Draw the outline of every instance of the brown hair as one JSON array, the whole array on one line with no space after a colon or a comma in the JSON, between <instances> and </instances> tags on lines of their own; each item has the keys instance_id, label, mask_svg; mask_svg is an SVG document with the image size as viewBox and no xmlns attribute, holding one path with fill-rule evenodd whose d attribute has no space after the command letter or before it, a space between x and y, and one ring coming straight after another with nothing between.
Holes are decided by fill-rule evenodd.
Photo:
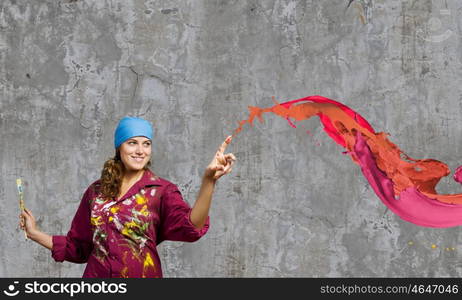
<instances>
[{"instance_id":1,"label":"brown hair","mask_svg":"<svg viewBox=\"0 0 462 300\"><path fill-rule=\"evenodd\" d=\"M101 192L104 199L110 199L118 196L122 182L123 176L125 171L125 167L121 159L119 147L116 149L116 153L114 157L107 160L104 164L103 169L101 173ZM142 169L147 170L151 165L151 160Z\"/></svg>"}]
</instances>

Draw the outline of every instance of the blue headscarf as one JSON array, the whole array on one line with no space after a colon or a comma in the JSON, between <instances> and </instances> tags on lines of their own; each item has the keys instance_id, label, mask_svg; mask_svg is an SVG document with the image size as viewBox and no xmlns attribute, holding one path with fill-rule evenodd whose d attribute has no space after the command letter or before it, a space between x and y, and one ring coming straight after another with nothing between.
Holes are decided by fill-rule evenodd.
<instances>
[{"instance_id":1,"label":"blue headscarf","mask_svg":"<svg viewBox=\"0 0 462 300\"><path fill-rule=\"evenodd\" d=\"M148 138L152 140L153 130L150 122L141 118L135 117L125 117L120 120L115 132L114 139L114 144L116 149L124 142L128 139L137 136L143 136Z\"/></svg>"}]
</instances>

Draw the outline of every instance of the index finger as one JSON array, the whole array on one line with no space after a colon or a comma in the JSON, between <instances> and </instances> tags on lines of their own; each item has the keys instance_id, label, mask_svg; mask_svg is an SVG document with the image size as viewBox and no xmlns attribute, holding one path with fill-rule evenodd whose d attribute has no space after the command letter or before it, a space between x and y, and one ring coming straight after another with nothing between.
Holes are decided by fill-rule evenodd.
<instances>
[{"instance_id":1,"label":"index finger","mask_svg":"<svg viewBox=\"0 0 462 300\"><path fill-rule=\"evenodd\" d=\"M224 153L225 150L228 145L231 141L232 140L232 136L230 134L230 137L229 135L221 145L218 150L219 153Z\"/></svg>"}]
</instances>

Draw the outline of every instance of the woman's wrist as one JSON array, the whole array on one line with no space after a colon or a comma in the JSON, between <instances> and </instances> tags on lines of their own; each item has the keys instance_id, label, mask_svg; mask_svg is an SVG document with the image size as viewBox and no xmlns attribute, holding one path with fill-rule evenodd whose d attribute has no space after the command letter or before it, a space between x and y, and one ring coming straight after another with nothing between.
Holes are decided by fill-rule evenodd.
<instances>
[{"instance_id":1,"label":"woman's wrist","mask_svg":"<svg viewBox=\"0 0 462 300\"><path fill-rule=\"evenodd\" d=\"M205 174L202 178L202 184L205 184L215 186L217 182L217 179L213 178L213 175L212 177L208 176L205 176Z\"/></svg>"},{"instance_id":2,"label":"woman's wrist","mask_svg":"<svg viewBox=\"0 0 462 300\"><path fill-rule=\"evenodd\" d=\"M41 232L38 230L37 229L27 232L27 237L32 240L36 241L38 238Z\"/></svg>"},{"instance_id":3,"label":"woman's wrist","mask_svg":"<svg viewBox=\"0 0 462 300\"><path fill-rule=\"evenodd\" d=\"M210 183L215 184L217 182L217 178L216 180L213 175L208 175L205 173L202 178L202 181L205 183Z\"/></svg>"}]
</instances>

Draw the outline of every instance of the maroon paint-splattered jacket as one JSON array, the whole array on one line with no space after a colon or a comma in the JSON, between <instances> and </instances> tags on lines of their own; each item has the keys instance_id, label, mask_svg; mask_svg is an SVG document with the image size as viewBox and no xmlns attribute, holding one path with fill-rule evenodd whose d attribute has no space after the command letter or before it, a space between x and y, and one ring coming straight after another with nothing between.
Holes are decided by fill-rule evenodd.
<instances>
[{"instance_id":1,"label":"maroon paint-splattered jacket","mask_svg":"<svg viewBox=\"0 0 462 300\"><path fill-rule=\"evenodd\" d=\"M207 232L209 225L209 217L203 229L197 229L190 221L191 208L183 199L181 193L175 185L157 176L151 170L146 170L143 175L120 200L103 200L99 191L100 187L100 179L91 184L84 194L69 231L66 236L53 235L52 257L58 262L67 261L78 263L87 263L83 277L96 277L100 278L119 277L162 277L161 265L156 246L164 240L191 242L196 241Z\"/></svg>"}]
</instances>

